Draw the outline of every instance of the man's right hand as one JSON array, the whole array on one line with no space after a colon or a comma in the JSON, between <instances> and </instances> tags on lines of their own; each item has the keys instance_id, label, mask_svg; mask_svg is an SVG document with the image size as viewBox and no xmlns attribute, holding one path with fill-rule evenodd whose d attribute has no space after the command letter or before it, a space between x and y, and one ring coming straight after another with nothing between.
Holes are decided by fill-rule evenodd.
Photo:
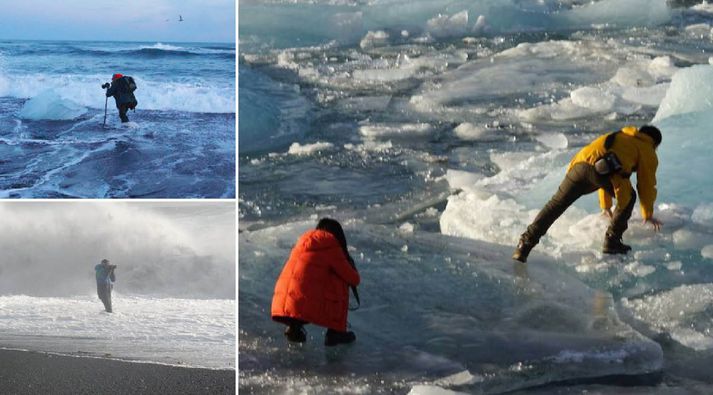
<instances>
[{"instance_id":1,"label":"man's right hand","mask_svg":"<svg viewBox=\"0 0 713 395\"><path fill-rule=\"evenodd\" d=\"M655 231L660 231L660 230L663 225L664 224L657 219L653 217L651 217L649 218L644 220L643 223L646 224L648 223L652 225L652 226Z\"/></svg>"},{"instance_id":2,"label":"man's right hand","mask_svg":"<svg viewBox=\"0 0 713 395\"><path fill-rule=\"evenodd\" d=\"M602 210L602 215L610 219L614 216L613 215L611 209L612 208L607 208Z\"/></svg>"}]
</instances>

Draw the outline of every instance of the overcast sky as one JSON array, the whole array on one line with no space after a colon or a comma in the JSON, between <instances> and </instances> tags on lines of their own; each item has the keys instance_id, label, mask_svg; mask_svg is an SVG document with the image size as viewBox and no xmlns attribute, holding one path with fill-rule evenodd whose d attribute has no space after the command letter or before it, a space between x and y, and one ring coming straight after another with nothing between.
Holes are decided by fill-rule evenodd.
<instances>
[{"instance_id":1,"label":"overcast sky","mask_svg":"<svg viewBox=\"0 0 713 395\"><path fill-rule=\"evenodd\" d=\"M57 40L158 41L226 42L231 43L235 42L235 0L0 0L0 39ZM185 20L179 23L179 15Z\"/></svg>"}]
</instances>

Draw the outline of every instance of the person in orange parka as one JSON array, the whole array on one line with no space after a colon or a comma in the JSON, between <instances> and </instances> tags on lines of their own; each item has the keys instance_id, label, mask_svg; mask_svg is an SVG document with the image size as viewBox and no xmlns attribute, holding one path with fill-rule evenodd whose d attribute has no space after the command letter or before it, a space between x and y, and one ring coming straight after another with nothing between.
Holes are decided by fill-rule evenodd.
<instances>
[{"instance_id":1,"label":"person in orange parka","mask_svg":"<svg viewBox=\"0 0 713 395\"><path fill-rule=\"evenodd\" d=\"M315 229L305 232L297 241L276 283L271 309L272 320L288 325L284 334L290 342L306 342L306 333L302 325L310 323L328 328L325 335L325 345L329 346L356 341L355 333L346 330L349 299L349 286L356 287L360 281L360 277L348 252L346 238L339 222L329 218L322 218Z\"/></svg>"}]
</instances>

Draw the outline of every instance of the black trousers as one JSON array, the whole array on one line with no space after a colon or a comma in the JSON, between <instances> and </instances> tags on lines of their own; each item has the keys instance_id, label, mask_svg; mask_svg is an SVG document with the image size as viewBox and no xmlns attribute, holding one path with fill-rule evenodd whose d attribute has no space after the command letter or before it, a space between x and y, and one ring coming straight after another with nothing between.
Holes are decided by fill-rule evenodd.
<instances>
[{"instance_id":1,"label":"black trousers","mask_svg":"<svg viewBox=\"0 0 713 395\"><path fill-rule=\"evenodd\" d=\"M112 312L112 303L111 298L112 284L105 282L97 282L97 293L99 298L103 303L107 312Z\"/></svg>"},{"instance_id":2,"label":"black trousers","mask_svg":"<svg viewBox=\"0 0 713 395\"><path fill-rule=\"evenodd\" d=\"M129 109L128 104L118 104L117 107L119 111L119 115L122 123L130 122L129 121L129 117L128 119L127 113Z\"/></svg>"},{"instance_id":3,"label":"black trousers","mask_svg":"<svg viewBox=\"0 0 713 395\"><path fill-rule=\"evenodd\" d=\"M538 243L541 237L544 236L555 220L561 216L567 208L583 195L589 194L603 188L613 197L614 191L608 176L603 176L597 173L593 166L587 163L578 163L572 167L560 185L557 191L539 213L533 222L521 236L521 240L526 243L534 245ZM636 199L636 193L632 190L631 199L625 207L617 204L606 233L606 239L620 239L628 227L628 221L631 216Z\"/></svg>"}]
</instances>

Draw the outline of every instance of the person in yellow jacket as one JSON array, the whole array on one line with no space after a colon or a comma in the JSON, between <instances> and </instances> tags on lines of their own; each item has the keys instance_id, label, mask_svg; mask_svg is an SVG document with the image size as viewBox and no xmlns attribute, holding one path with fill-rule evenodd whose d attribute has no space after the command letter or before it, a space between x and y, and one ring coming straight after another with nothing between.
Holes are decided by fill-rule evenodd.
<instances>
[{"instance_id":1,"label":"person in yellow jacket","mask_svg":"<svg viewBox=\"0 0 713 395\"><path fill-rule=\"evenodd\" d=\"M580 197L598 190L602 210L611 220L606 232L603 252L609 254L626 254L632 248L622 242L622 237L627 228L636 200L636 195L629 178L633 172L637 172L637 190L639 194L641 211L644 222L652 225L657 232L663 224L654 217L654 204L657 195L656 182L656 172L658 164L656 149L663 139L660 130L653 126L645 125L638 129L633 126L624 127L619 131L601 136L579 151L570 162L567 173L558 190L543 208L521 236L512 258L525 263L530 252L558 217ZM612 195L617 200L616 209L612 212Z\"/></svg>"}]
</instances>

